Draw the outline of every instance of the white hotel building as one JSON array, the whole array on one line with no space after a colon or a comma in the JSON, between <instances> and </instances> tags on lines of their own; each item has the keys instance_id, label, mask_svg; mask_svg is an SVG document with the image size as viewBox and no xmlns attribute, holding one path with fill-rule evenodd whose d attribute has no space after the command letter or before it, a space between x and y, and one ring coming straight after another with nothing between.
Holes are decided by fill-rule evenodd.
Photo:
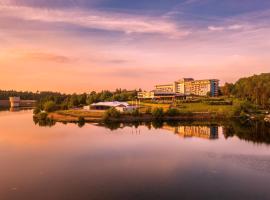
<instances>
[{"instance_id":1,"label":"white hotel building","mask_svg":"<svg viewBox=\"0 0 270 200\"><path fill-rule=\"evenodd\" d=\"M192 78L184 78L169 84L156 85L154 90L150 92L142 92L138 93L138 98L141 99L155 99L164 98L166 97L171 98L187 96L191 95L200 96L208 96L206 95L214 96L218 96L219 82L219 80L215 79L199 80L195 80Z\"/></svg>"}]
</instances>

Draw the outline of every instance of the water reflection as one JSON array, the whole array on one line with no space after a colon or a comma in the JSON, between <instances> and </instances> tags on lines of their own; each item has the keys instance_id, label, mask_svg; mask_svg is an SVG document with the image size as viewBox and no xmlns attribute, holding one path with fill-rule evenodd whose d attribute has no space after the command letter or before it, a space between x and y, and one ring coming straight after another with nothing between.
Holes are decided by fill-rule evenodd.
<instances>
[{"instance_id":1,"label":"water reflection","mask_svg":"<svg viewBox=\"0 0 270 200\"><path fill-rule=\"evenodd\" d=\"M151 122L144 122L122 123L118 122L110 123L106 123L98 124L98 126L102 126L111 130L112 131L126 127L132 127L137 128L141 126L145 126L149 129L161 129L168 130L184 138L196 137L200 138L211 139L211 140L219 138L219 127L222 127L222 130L220 134L224 134L225 138L237 137L242 140L250 141L256 143L261 143L270 144L270 124L263 121L244 122L233 120L222 122L216 122L208 121L210 122L194 121L187 121L183 122L171 121L166 122L158 120ZM33 120L36 125L52 127L57 124L53 120L45 119L38 119L34 117ZM78 127L82 128L86 124L84 121L77 123Z\"/></svg>"},{"instance_id":2,"label":"water reflection","mask_svg":"<svg viewBox=\"0 0 270 200\"><path fill-rule=\"evenodd\" d=\"M268 123L258 121L250 123L243 123L239 121L227 121L223 123L219 122L168 122L157 121L150 123L135 123L133 124L119 123L101 124L111 130L116 130L120 128L127 127L127 126L132 127L138 128L140 126L145 126L149 129L161 129L168 130L184 138L196 137L201 138L213 140L219 138L219 134L223 134L226 139L234 137L238 137L239 139L249 141L255 143L259 143L270 144L270 127ZM218 128L221 127L221 129Z\"/></svg>"},{"instance_id":3,"label":"water reflection","mask_svg":"<svg viewBox=\"0 0 270 200\"><path fill-rule=\"evenodd\" d=\"M46 121L32 121L32 111L10 113L4 112L0 115L0 156L1 160L0 171L0 199L7 200L25 199L30 200L46 200L50 199L81 200L88 199L95 200L134 199L138 200L161 199L255 199L269 200L270 195L269 187L270 181L270 159L269 155L270 145L255 145L244 140L253 140L264 144L263 138L267 137L267 126L263 124L253 124L245 125L234 122L167 122L141 123L85 124L82 129L77 127L82 125L54 123ZM264 135L255 140L253 136L244 136L249 133L254 133L261 134L260 131L264 131ZM45 128L39 126L47 126L51 128Z\"/></svg>"},{"instance_id":4,"label":"water reflection","mask_svg":"<svg viewBox=\"0 0 270 200\"><path fill-rule=\"evenodd\" d=\"M178 126L174 127L166 125L165 126L164 124L163 129L169 130L182 137L186 138L195 137L209 139L218 139L218 126Z\"/></svg>"},{"instance_id":5,"label":"water reflection","mask_svg":"<svg viewBox=\"0 0 270 200\"><path fill-rule=\"evenodd\" d=\"M48 118L40 119L34 116L33 115L33 120L36 125L38 125L42 127L51 127L55 125L57 123L53 120Z\"/></svg>"},{"instance_id":6,"label":"water reflection","mask_svg":"<svg viewBox=\"0 0 270 200\"><path fill-rule=\"evenodd\" d=\"M226 139L227 138L228 138L236 136L242 140L250 141L256 143L263 143L270 144L270 127L269 123L266 123L262 121L252 122L248 122L244 123L237 121L230 121L230 122L224 125L223 128L223 133Z\"/></svg>"}]
</instances>

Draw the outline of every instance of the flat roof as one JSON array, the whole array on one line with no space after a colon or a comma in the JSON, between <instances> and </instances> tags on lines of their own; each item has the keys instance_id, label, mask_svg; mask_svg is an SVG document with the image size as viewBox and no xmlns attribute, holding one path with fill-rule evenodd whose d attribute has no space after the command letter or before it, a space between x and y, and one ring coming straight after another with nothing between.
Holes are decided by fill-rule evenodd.
<instances>
[{"instance_id":1,"label":"flat roof","mask_svg":"<svg viewBox=\"0 0 270 200\"><path fill-rule=\"evenodd\" d=\"M125 102L122 102L114 101L112 102L100 102L91 104L91 106L101 106L114 107L123 106L127 106L125 107L129 106L129 104Z\"/></svg>"}]
</instances>

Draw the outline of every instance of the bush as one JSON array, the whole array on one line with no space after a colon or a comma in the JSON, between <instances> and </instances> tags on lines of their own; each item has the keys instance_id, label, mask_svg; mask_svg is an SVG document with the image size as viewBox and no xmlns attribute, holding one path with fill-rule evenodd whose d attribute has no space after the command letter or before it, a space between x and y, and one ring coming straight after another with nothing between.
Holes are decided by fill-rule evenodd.
<instances>
[{"instance_id":1,"label":"bush","mask_svg":"<svg viewBox=\"0 0 270 200\"><path fill-rule=\"evenodd\" d=\"M256 111L256 108L254 104L253 104L249 101L244 101L241 105L241 110L247 113L251 113Z\"/></svg>"},{"instance_id":2,"label":"bush","mask_svg":"<svg viewBox=\"0 0 270 200\"><path fill-rule=\"evenodd\" d=\"M57 110L58 108L58 107L54 101L48 101L44 103L44 110L47 112L53 112Z\"/></svg>"},{"instance_id":3,"label":"bush","mask_svg":"<svg viewBox=\"0 0 270 200\"><path fill-rule=\"evenodd\" d=\"M110 119L111 118L119 118L121 115L121 113L117 110L115 108L111 108L105 112L103 118L105 121Z\"/></svg>"},{"instance_id":4,"label":"bush","mask_svg":"<svg viewBox=\"0 0 270 200\"><path fill-rule=\"evenodd\" d=\"M48 115L46 112L41 112L40 114L39 112L38 119L41 120L46 120Z\"/></svg>"},{"instance_id":5,"label":"bush","mask_svg":"<svg viewBox=\"0 0 270 200\"><path fill-rule=\"evenodd\" d=\"M40 112L40 113L33 116L33 119L36 125L37 123L40 126L48 126L50 127L55 125L57 123L52 119L48 118L48 114L45 112Z\"/></svg>"},{"instance_id":6,"label":"bush","mask_svg":"<svg viewBox=\"0 0 270 200\"><path fill-rule=\"evenodd\" d=\"M68 103L64 102L62 104L61 102L60 109L63 110L68 110Z\"/></svg>"},{"instance_id":7,"label":"bush","mask_svg":"<svg viewBox=\"0 0 270 200\"><path fill-rule=\"evenodd\" d=\"M33 110L33 114L36 115L40 113L41 111L42 110L38 107L37 107Z\"/></svg>"},{"instance_id":8,"label":"bush","mask_svg":"<svg viewBox=\"0 0 270 200\"><path fill-rule=\"evenodd\" d=\"M163 117L164 115L164 113L163 108L157 108L159 107L155 108L152 110L152 115L157 119L159 119Z\"/></svg>"},{"instance_id":9,"label":"bush","mask_svg":"<svg viewBox=\"0 0 270 200\"><path fill-rule=\"evenodd\" d=\"M180 114L178 113L180 113L178 109L174 108L169 108L166 113L168 116L176 116Z\"/></svg>"}]
</instances>

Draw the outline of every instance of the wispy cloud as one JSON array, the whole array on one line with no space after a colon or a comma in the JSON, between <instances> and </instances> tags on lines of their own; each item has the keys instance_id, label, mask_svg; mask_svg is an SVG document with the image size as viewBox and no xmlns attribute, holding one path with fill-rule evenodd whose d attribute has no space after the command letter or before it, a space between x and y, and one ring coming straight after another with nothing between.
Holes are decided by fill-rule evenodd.
<instances>
[{"instance_id":1,"label":"wispy cloud","mask_svg":"<svg viewBox=\"0 0 270 200\"><path fill-rule=\"evenodd\" d=\"M244 27L243 25L235 24L231 25L225 26L208 26L208 30L213 31L219 31L232 30L236 30L243 29Z\"/></svg>"},{"instance_id":2,"label":"wispy cloud","mask_svg":"<svg viewBox=\"0 0 270 200\"><path fill-rule=\"evenodd\" d=\"M51 52L45 52L38 50L17 49L7 49L4 54L0 54L0 62L1 60L24 61L35 61L40 63L47 62L52 62L60 64L75 62L75 59L68 56L55 53Z\"/></svg>"},{"instance_id":3,"label":"wispy cloud","mask_svg":"<svg viewBox=\"0 0 270 200\"><path fill-rule=\"evenodd\" d=\"M0 16L19 18L24 20L45 22L56 23L67 23L80 26L87 28L94 29L98 29L108 31L113 31L122 32L126 34L158 34L166 36L172 38L179 38L185 36L189 34L189 30L182 29L175 23L171 21L159 18L148 16L128 15L130 14L112 13L104 12L92 10L93 11L73 8L74 9L44 9L31 7L7 5L3 4L0 7Z\"/></svg>"},{"instance_id":4,"label":"wispy cloud","mask_svg":"<svg viewBox=\"0 0 270 200\"><path fill-rule=\"evenodd\" d=\"M225 27L221 26L208 26L208 30L213 31L221 31L225 30Z\"/></svg>"},{"instance_id":5,"label":"wispy cloud","mask_svg":"<svg viewBox=\"0 0 270 200\"><path fill-rule=\"evenodd\" d=\"M61 55L54 54L52 53L36 52L29 52L22 55L23 60L24 59L30 60L45 61L51 62L64 63L68 63L72 61L69 57Z\"/></svg>"}]
</instances>

